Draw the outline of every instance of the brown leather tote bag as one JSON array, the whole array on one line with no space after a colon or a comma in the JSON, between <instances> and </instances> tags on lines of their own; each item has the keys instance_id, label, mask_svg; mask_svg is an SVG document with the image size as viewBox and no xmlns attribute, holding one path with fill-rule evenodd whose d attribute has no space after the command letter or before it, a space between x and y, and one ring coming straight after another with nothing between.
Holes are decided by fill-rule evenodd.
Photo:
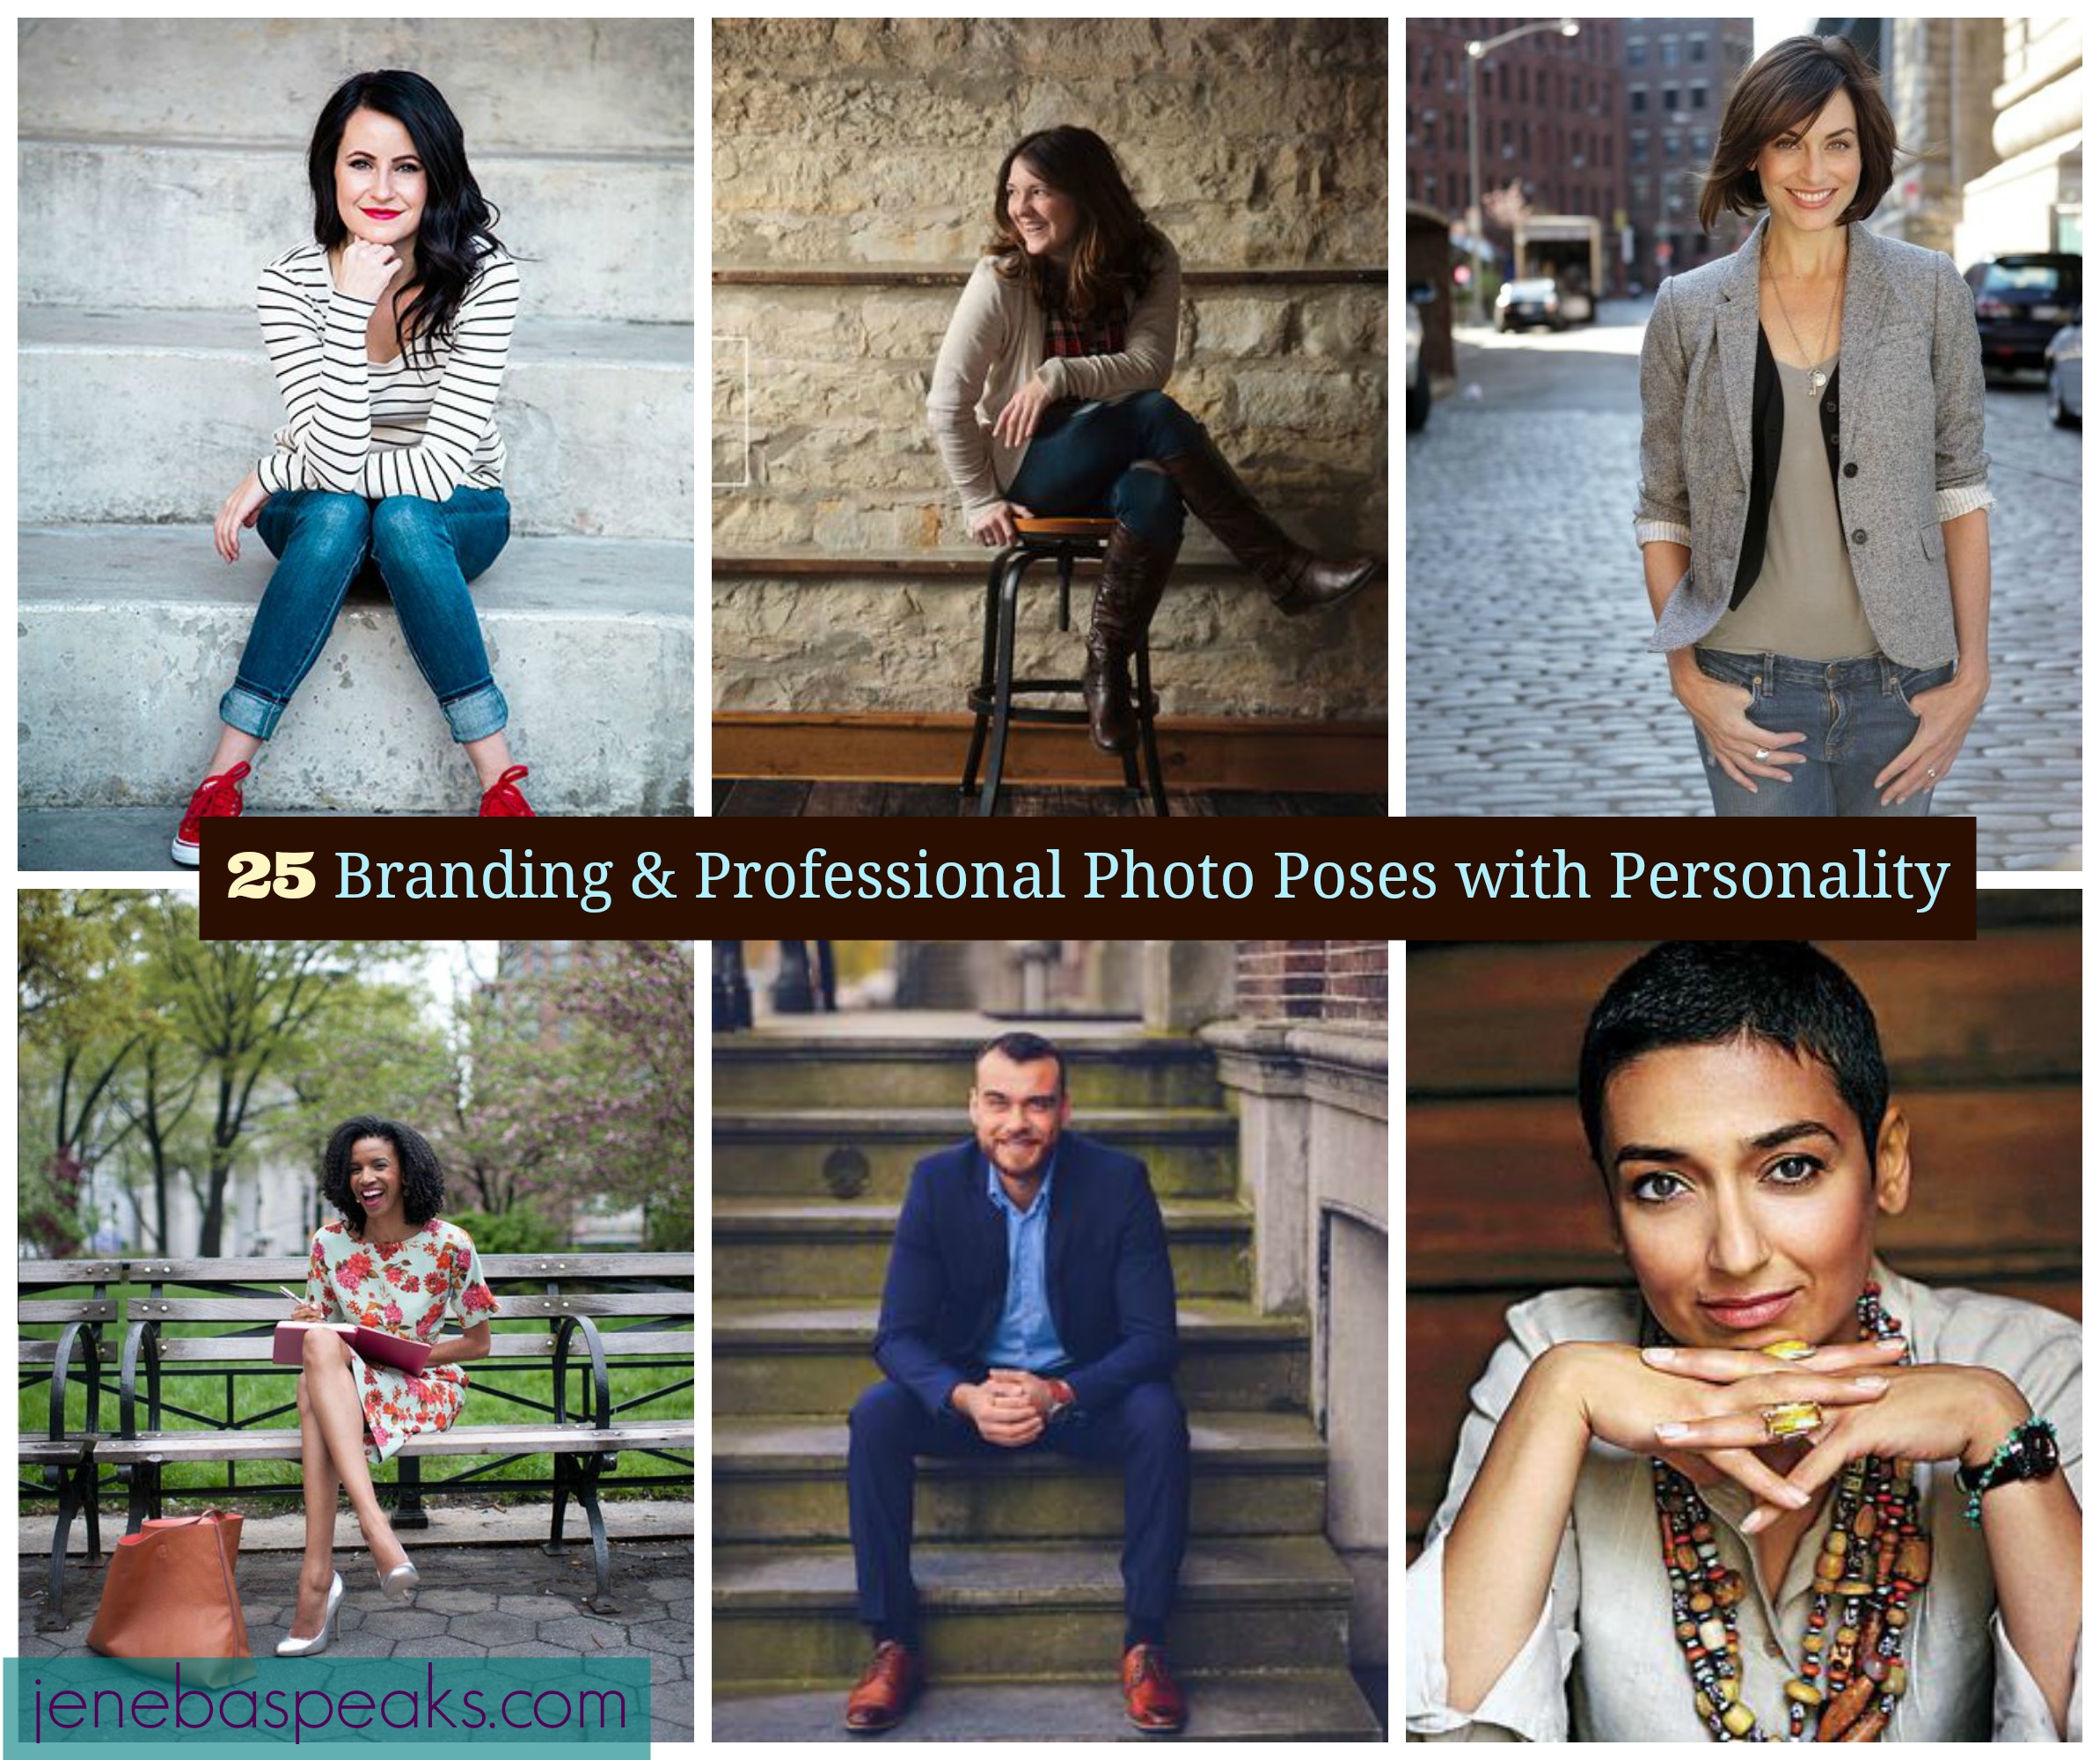
<instances>
[{"instance_id":1,"label":"brown leather tote bag","mask_svg":"<svg viewBox=\"0 0 2100 1760\"><path fill-rule=\"evenodd\" d=\"M124 1659L201 1659L221 1662L200 1684L220 1684L252 1676L252 1654L235 1578L243 1517L231 1511L209 1510L197 1517L147 1520L137 1533L125 1536L112 1551L99 1610L87 1639L90 1648L106 1656Z\"/></svg>"}]
</instances>

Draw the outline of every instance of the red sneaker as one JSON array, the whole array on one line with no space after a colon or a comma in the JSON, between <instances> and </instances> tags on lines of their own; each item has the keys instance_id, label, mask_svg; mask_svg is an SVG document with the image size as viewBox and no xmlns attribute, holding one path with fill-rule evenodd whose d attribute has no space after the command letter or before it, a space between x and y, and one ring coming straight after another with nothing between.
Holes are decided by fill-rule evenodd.
<instances>
[{"instance_id":1,"label":"red sneaker","mask_svg":"<svg viewBox=\"0 0 2100 1760\"><path fill-rule=\"evenodd\" d=\"M223 774L208 776L195 790L172 846L172 859L179 864L195 869L200 863L200 827L201 819L208 817L241 817L245 807L239 783L252 774L248 764L242 761Z\"/></svg>"},{"instance_id":2,"label":"red sneaker","mask_svg":"<svg viewBox=\"0 0 2100 1760\"><path fill-rule=\"evenodd\" d=\"M516 786L516 781L529 774L528 766L515 764L504 771L482 796L479 810L479 817L538 817Z\"/></svg>"}]
</instances>

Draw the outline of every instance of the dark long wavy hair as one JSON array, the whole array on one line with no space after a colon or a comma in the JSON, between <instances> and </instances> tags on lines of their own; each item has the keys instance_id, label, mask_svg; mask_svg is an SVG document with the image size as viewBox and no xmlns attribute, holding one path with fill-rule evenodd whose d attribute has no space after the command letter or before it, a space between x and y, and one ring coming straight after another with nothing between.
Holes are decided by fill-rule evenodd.
<instances>
[{"instance_id":1,"label":"dark long wavy hair","mask_svg":"<svg viewBox=\"0 0 2100 1760\"><path fill-rule=\"evenodd\" d=\"M996 259L995 271L1007 280L1026 275L1040 304L1084 322L1091 319L1145 293L1166 248L1166 240L1134 200L1112 150L1098 134L1083 127L1064 125L1027 135L1007 152L999 170L992 203L993 236L983 250ZM1006 208L1006 190L1013 163L1025 158L1050 187L1075 202L1079 212L1079 233L1065 268L1028 252Z\"/></svg>"},{"instance_id":2,"label":"dark long wavy hair","mask_svg":"<svg viewBox=\"0 0 2100 1760\"><path fill-rule=\"evenodd\" d=\"M462 125L436 87L421 75L404 70L382 70L355 74L331 94L315 126L309 150L309 175L315 205L314 238L324 249L333 250L352 236L341 219L336 192L336 158L348 121L357 110L367 107L398 121L406 129L426 175L427 199L415 238L415 296L400 317L405 349L420 351L426 365L435 367L436 341L450 334L468 285L484 257L502 247L492 229L500 215L484 197L468 165Z\"/></svg>"},{"instance_id":3,"label":"dark long wavy hair","mask_svg":"<svg viewBox=\"0 0 2100 1760\"><path fill-rule=\"evenodd\" d=\"M383 1139L393 1147L400 1172L404 1210L408 1223L416 1229L442 1213L445 1194L443 1172L437 1153L421 1134L406 1124L373 1115L358 1115L340 1124L332 1133L322 1156L322 1194L341 1212L350 1233L362 1241L366 1212L351 1190L349 1160L354 1145L367 1138Z\"/></svg>"}]
</instances>

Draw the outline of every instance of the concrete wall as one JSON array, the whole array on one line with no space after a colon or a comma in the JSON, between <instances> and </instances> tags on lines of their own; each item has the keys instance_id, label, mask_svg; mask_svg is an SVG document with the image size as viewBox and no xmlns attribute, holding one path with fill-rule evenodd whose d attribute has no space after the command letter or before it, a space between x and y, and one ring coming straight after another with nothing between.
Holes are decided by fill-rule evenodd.
<instances>
[{"instance_id":1,"label":"concrete wall","mask_svg":"<svg viewBox=\"0 0 2100 1760\"><path fill-rule=\"evenodd\" d=\"M961 285L926 283L926 270L967 271L989 232L991 187L1006 145L1028 129L1069 121L1097 128L1118 151L1141 206L1176 241L1186 270L1245 271L1247 279L1186 292L1172 394L1208 423L1248 481L1298 536L1335 548L1385 546L1387 301L1383 282L1278 285L1255 272L1386 265L1386 24L1382 21L1094 20L1079 45L1061 20L773 20L719 21L714 27L713 264L762 278L714 289L715 554L750 560L814 555L850 563L983 553L972 546L924 423L927 378ZM976 578L898 578L871 568L819 576L740 570L716 579L713 700L723 710L953 710L975 649L981 595ZM1155 681L1171 713L1349 717L1384 715L1387 598L1375 592L1336 617L1284 621L1239 575L1180 577L1154 627ZM1073 641L1045 633L1023 642L1025 665L1071 660ZM809 270L852 270L873 282L810 286L794 278ZM1225 555L1193 519L1184 560Z\"/></svg>"},{"instance_id":2,"label":"concrete wall","mask_svg":"<svg viewBox=\"0 0 2100 1760\"><path fill-rule=\"evenodd\" d=\"M1310 1310L1313 1338L1312 1406L1331 1450L1327 1533L1357 1581L1351 1616L1351 1657L1358 1665L1380 1665L1387 1656L1388 1514L1387 1342L1389 1226L1387 1030L1383 1023L1286 1025L1236 1019L1212 1024L1199 1035L1218 1054L1219 1079L1240 1111L1241 1192L1255 1214L1255 1302L1265 1311Z\"/></svg>"}]
</instances>

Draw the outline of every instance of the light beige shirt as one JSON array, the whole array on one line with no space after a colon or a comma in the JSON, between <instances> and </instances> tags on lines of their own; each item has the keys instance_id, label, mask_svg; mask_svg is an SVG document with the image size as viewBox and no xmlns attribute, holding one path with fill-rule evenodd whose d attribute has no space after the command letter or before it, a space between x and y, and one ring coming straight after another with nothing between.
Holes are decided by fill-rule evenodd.
<instances>
[{"instance_id":1,"label":"light beige shirt","mask_svg":"<svg viewBox=\"0 0 2100 1760\"><path fill-rule=\"evenodd\" d=\"M1045 358L1045 316L1025 276L1006 279L996 274L992 257L981 258L966 285L935 361L927 402L927 420L944 466L955 488L967 521L1005 497L1029 445L1010 446L994 438L991 424L1027 379L1039 372L1054 397L1114 401L1136 392L1163 389L1174 367L1179 325L1182 275L1179 257L1170 244L1145 292L1127 313L1124 351L1114 355Z\"/></svg>"},{"instance_id":2,"label":"light beige shirt","mask_svg":"<svg viewBox=\"0 0 2100 1760\"><path fill-rule=\"evenodd\" d=\"M1580 1471L1545 1608L1525 1645L1471 1714L1448 1705L1442 1600L1444 1538L1464 1500L1500 1420L1533 1359L1562 1340L1637 1342L1639 1301L1633 1291L1579 1287L1541 1294L1509 1309L1510 1333L1474 1388L1447 1495L1430 1523L1426 1548L1408 1572L1407 1726L1411 1740L1710 1741L1694 1708L1691 1679L1675 1639L1648 1460L1593 1440ZM1981 1529L1965 1520L1953 1462L1918 1465L1921 1516L1933 1539L1932 1577L1914 1607L1906 1653L1910 1683L1883 1736L1887 1741L2058 1741L2045 1697L2004 1633ZM2063 1470L2075 1495L2082 1481L2081 1328L2065 1316L2035 1305L1957 1288L1929 1289L1877 1265L1884 1310L1905 1324L1915 1361L1989 1367L2011 1378L2035 1410L2055 1425ZM1738 1607L1744 1697L1766 1732L1785 1731L1783 1683L1799 1672L1822 1524L1805 1533L1777 1590L1762 1580L1738 1526L1753 1506L1744 1489L1727 1480L1706 1492L1723 1560L1755 1588ZM2082 1684L2074 1672L2067 1740L2082 1739Z\"/></svg>"}]
</instances>

